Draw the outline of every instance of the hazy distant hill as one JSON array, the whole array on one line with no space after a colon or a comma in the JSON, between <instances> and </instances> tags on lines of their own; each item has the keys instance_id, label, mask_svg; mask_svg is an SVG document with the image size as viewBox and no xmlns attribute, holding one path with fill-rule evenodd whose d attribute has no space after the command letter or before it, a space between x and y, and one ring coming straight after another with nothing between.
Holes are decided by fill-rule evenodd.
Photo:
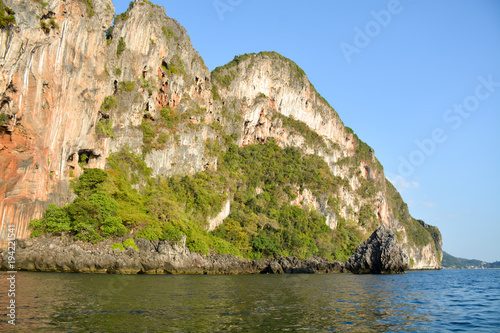
<instances>
[{"instance_id":1,"label":"hazy distant hill","mask_svg":"<svg viewBox=\"0 0 500 333\"><path fill-rule=\"evenodd\" d=\"M456 268L460 269L465 268L478 268L482 267L487 268L500 268L500 261L492 263L488 263L480 260L459 258L453 256L448 253L443 251L443 255L442 266L444 268Z\"/></svg>"},{"instance_id":2,"label":"hazy distant hill","mask_svg":"<svg viewBox=\"0 0 500 333\"><path fill-rule=\"evenodd\" d=\"M500 261L495 261L497 262L489 263L486 265L485 264L485 268L500 268Z\"/></svg>"}]
</instances>

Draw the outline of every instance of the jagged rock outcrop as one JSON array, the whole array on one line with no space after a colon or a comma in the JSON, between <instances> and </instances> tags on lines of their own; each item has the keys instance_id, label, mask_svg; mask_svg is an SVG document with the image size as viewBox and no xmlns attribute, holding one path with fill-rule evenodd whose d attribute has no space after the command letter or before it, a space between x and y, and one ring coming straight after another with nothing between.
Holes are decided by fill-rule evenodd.
<instances>
[{"instance_id":1,"label":"jagged rock outcrop","mask_svg":"<svg viewBox=\"0 0 500 333\"><path fill-rule=\"evenodd\" d=\"M242 56L210 73L191 43L186 30L177 22L167 16L163 8L142 0L133 1L127 12L116 17L113 24L114 8L111 0L94 0L90 3L79 0L48 0L47 5L34 1L4 0L5 4L15 10L16 24L0 30L0 112L6 120L0 126L0 247L5 245L8 225L15 225L17 238L28 238L28 221L40 217L48 203L65 204L74 198L68 184L87 168L105 168L107 156L126 147L142 156L155 175L191 174L205 169L217 169L217 159L206 151L207 142L220 144L225 136L235 135L235 142L240 145L262 142L273 136L281 147L295 147L308 154L317 154L325 160L333 174L343 179L332 201L312 195L312 189L299 189L302 184L290 184L297 187L297 196L292 204L315 209L326 217L326 223L334 231L341 220L355 225L366 237L382 224L394 231L408 253L415 269L440 267L442 239L437 228L425 225L412 218L399 194L385 178L383 169L372 150L344 125L336 112L317 92L304 73L295 63L272 51ZM229 214L229 200L221 212L206 223L212 229ZM275 262L273 271L286 270L287 264ZM166 115L170 119L169 127L159 121Z\"/></svg>"},{"instance_id":2,"label":"jagged rock outcrop","mask_svg":"<svg viewBox=\"0 0 500 333\"><path fill-rule=\"evenodd\" d=\"M121 244L121 240L107 240L98 244L76 241L71 237L42 236L34 239L16 239L17 244L15 266L15 270L65 272L136 274L140 273L151 274L256 274L329 273L345 271L343 262L330 262L324 258L314 257L307 259L299 259L295 257L278 257L274 259L266 259L249 261L230 255L211 254L207 256L192 252L182 244L170 243L166 241L151 242L141 238L134 240L139 251L135 250L130 246L122 252L117 248L112 250L111 245L116 241ZM8 268L8 252L3 250L0 254L0 270L13 270Z\"/></svg>"},{"instance_id":3,"label":"jagged rock outcrop","mask_svg":"<svg viewBox=\"0 0 500 333\"><path fill-rule=\"evenodd\" d=\"M402 273L410 268L409 262L409 258L406 252L398 242L397 237L391 230L381 225L369 238L359 245L354 254L351 256L346 264L346 269L356 274L365 274L369 273L376 274L385 274Z\"/></svg>"}]
</instances>

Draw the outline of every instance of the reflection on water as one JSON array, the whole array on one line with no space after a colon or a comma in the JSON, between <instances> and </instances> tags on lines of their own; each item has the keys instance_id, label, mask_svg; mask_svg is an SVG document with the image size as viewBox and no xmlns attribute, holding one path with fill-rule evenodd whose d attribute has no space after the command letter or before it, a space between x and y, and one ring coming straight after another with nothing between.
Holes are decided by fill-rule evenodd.
<instances>
[{"instance_id":1,"label":"reflection on water","mask_svg":"<svg viewBox=\"0 0 500 333\"><path fill-rule=\"evenodd\" d=\"M321 331L394 331L472 329L476 331L500 326L498 315L500 308L500 271L473 271L412 272L402 275L385 276L375 275L359 276L348 274L312 275L175 276L169 275L113 275L21 272L17 274L17 331L24 332L36 328L42 331L157 332L278 331L316 330ZM3 310L7 301L5 272L0 279L0 302ZM7 319L2 311L1 328L5 328Z\"/></svg>"}]
</instances>

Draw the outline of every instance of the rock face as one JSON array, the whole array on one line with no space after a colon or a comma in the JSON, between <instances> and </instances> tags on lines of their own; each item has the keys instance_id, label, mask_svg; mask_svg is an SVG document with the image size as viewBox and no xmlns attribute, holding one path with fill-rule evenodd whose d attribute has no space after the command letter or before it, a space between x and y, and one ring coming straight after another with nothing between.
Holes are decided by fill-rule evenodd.
<instances>
[{"instance_id":1,"label":"rock face","mask_svg":"<svg viewBox=\"0 0 500 333\"><path fill-rule=\"evenodd\" d=\"M442 255L440 230L413 219L397 191L385 178L384 172L373 151L343 124L336 111L319 95L302 70L292 61L272 52L242 56L210 73L181 25L167 16L163 8L142 0L132 2L127 12L116 17L113 24L114 8L111 0L48 0L46 5L36 1L3 0L5 4L16 12L16 24L0 29L0 134L0 247L6 246L7 226L15 225L17 238L27 238L29 220L40 217L48 203L62 205L74 199L68 184L87 168L105 168L107 156L126 147L142 156L155 175L189 174L217 167L217 159L209 154L207 143L223 144L224 138L233 135L240 146L262 142L273 136L281 147L295 147L307 154L316 154L325 160L333 174L342 178L344 186L339 187L334 201L312 195L312 189L302 188L292 204L314 209L326 217L326 223L334 231L341 220L354 225L367 237L382 224L395 232L412 260L413 268L440 268ZM171 131L155 124L165 110L181 115L182 120ZM230 212L229 200L222 212L205 222L211 229L219 225ZM148 138L146 129L157 129L156 136Z\"/></svg>"},{"instance_id":2,"label":"rock face","mask_svg":"<svg viewBox=\"0 0 500 333\"><path fill-rule=\"evenodd\" d=\"M111 249L112 243L120 240L107 240L97 244L93 244L77 241L70 237L43 236L33 239L23 239L17 240L16 257L16 270L90 273L153 274L260 274L307 273L323 273L344 272L344 263L337 261L333 262L317 257L306 259L299 259L295 257L278 257L274 259L257 260L249 261L230 255L223 255L213 254L206 256L190 252L188 248L181 244L172 244L166 241L152 242L142 239L135 239L139 251L129 247L122 252L118 249ZM0 253L0 270L13 270L7 268L8 260L8 252L4 251Z\"/></svg>"},{"instance_id":3,"label":"rock face","mask_svg":"<svg viewBox=\"0 0 500 333\"><path fill-rule=\"evenodd\" d=\"M356 274L365 274L369 273L378 274L385 274L402 273L410 268L408 256L406 252L398 242L397 237L391 230L381 225L369 238L359 245L355 252L351 257L346 264L346 269Z\"/></svg>"}]
</instances>

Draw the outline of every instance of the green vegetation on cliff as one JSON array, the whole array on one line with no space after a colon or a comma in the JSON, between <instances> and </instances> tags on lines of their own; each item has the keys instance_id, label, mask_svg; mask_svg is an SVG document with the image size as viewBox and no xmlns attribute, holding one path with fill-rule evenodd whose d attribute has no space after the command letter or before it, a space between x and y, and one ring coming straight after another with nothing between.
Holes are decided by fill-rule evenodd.
<instances>
[{"instance_id":1,"label":"green vegetation on cliff","mask_svg":"<svg viewBox=\"0 0 500 333\"><path fill-rule=\"evenodd\" d=\"M105 185L108 178L108 173L99 169L87 169L81 177L72 186L74 191L78 196L73 202L61 208L54 205L49 206L41 219L35 219L31 221L30 226L32 229L32 236L38 236L45 233L53 233L70 232L75 234L75 238L88 241L97 242L105 237L122 236L127 232L119 213L119 204L107 193Z\"/></svg>"},{"instance_id":2,"label":"green vegetation on cliff","mask_svg":"<svg viewBox=\"0 0 500 333\"><path fill-rule=\"evenodd\" d=\"M88 17L90 17L94 16L95 12L95 10L93 0L81 0L79 1L85 5Z\"/></svg>"},{"instance_id":3,"label":"green vegetation on cliff","mask_svg":"<svg viewBox=\"0 0 500 333\"><path fill-rule=\"evenodd\" d=\"M10 118L7 114L3 113L0 113L0 126L2 126L7 123L10 119Z\"/></svg>"},{"instance_id":4,"label":"green vegetation on cliff","mask_svg":"<svg viewBox=\"0 0 500 333\"><path fill-rule=\"evenodd\" d=\"M235 56L234 59L227 64L216 68L212 72L212 77L222 86L228 88L232 82L237 77L239 70L239 64L249 60L247 67L252 68L257 58L266 59L270 59L274 61L275 66L278 66L277 61L280 61L280 66L276 69L280 70L281 66L288 66L290 73L290 80L296 81L303 80L306 76L305 72L294 62L276 52L270 51L264 51L257 54L253 53Z\"/></svg>"},{"instance_id":5,"label":"green vegetation on cliff","mask_svg":"<svg viewBox=\"0 0 500 333\"><path fill-rule=\"evenodd\" d=\"M16 23L15 16L15 11L5 5L2 0L0 0L0 28L4 28L14 24Z\"/></svg>"},{"instance_id":6,"label":"green vegetation on cliff","mask_svg":"<svg viewBox=\"0 0 500 333\"><path fill-rule=\"evenodd\" d=\"M219 151L219 166L217 171L206 171L187 176L160 177L152 178L151 171L139 157L127 150L111 155L108 160L108 170L87 169L72 186L78 197L72 203L60 208L51 204L42 218L33 220L31 224L33 238L44 233L73 233L79 239L95 242L107 237L120 236L132 229L137 236L152 240L159 239L180 240L181 235L186 235L186 245L193 251L208 253L211 248L221 254L230 253L249 258L257 258L278 254L305 257L315 255L346 260L354 250L362 238L354 224L339 218L339 227L332 232L325 223L325 218L316 211L295 206L290 203L307 188L318 198L327 198L336 193L341 186L348 186L341 178L333 176L325 162L317 155L305 155L293 148L280 149L272 138L265 143L239 147L231 143L226 151ZM208 220L220 211L227 200L232 200L230 216L212 233L207 232Z\"/></svg>"},{"instance_id":7,"label":"green vegetation on cliff","mask_svg":"<svg viewBox=\"0 0 500 333\"><path fill-rule=\"evenodd\" d=\"M432 243L438 257L441 249L440 242L440 234L438 228L428 225L429 231L424 225L423 221L415 220L409 213L408 207L395 187L386 179L386 191L388 202L393 211L395 217L402 223L405 228L406 233L410 245L417 246L425 246Z\"/></svg>"},{"instance_id":8,"label":"green vegetation on cliff","mask_svg":"<svg viewBox=\"0 0 500 333\"><path fill-rule=\"evenodd\" d=\"M112 129L113 125L113 120L111 119L102 118L97 122L96 127L96 133L98 136L109 137L114 137L115 135Z\"/></svg>"},{"instance_id":9,"label":"green vegetation on cliff","mask_svg":"<svg viewBox=\"0 0 500 333\"><path fill-rule=\"evenodd\" d=\"M120 37L120 38L119 42L117 46L117 50L116 52L117 56L120 56L124 51L126 47L126 44L123 37Z\"/></svg>"},{"instance_id":10,"label":"green vegetation on cliff","mask_svg":"<svg viewBox=\"0 0 500 333\"><path fill-rule=\"evenodd\" d=\"M273 115L273 119L276 118L280 119L282 122L282 126L290 130L299 134L304 137L305 143L309 146L319 146L323 148L327 148L324 138L317 133L308 126L303 121L295 120L292 116L288 117L278 112Z\"/></svg>"}]
</instances>

